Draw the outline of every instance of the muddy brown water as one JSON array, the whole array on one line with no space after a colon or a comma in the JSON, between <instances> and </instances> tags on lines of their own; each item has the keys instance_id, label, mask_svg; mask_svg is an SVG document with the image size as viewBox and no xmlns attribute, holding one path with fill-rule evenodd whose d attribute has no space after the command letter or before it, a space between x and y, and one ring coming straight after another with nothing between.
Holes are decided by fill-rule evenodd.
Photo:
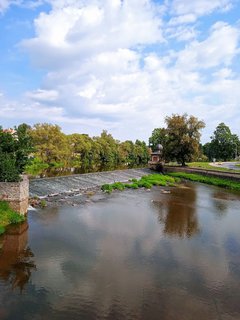
<instances>
[{"instance_id":1,"label":"muddy brown water","mask_svg":"<svg viewBox=\"0 0 240 320\"><path fill-rule=\"evenodd\" d=\"M155 187L151 191L139 190L130 190L114 193L97 202L88 201L85 205L50 208L29 212L28 223L10 230L0 241L0 319L22 320L59 319L124 319L191 320L205 319L240 320L240 194L230 192L205 185L188 183L180 188L171 189L171 193L163 193L161 188Z\"/></svg>"}]
</instances>

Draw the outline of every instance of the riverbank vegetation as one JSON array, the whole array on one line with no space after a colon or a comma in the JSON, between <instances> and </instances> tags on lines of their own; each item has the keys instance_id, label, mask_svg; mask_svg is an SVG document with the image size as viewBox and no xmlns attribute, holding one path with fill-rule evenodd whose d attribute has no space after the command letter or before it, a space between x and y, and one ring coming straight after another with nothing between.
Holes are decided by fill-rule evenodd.
<instances>
[{"instance_id":1,"label":"riverbank vegetation","mask_svg":"<svg viewBox=\"0 0 240 320\"><path fill-rule=\"evenodd\" d=\"M214 166L210 164L208 163L210 162L189 162L191 163L187 163L187 167L192 168L202 169L206 170L210 170L224 172L236 173L240 173L240 168L236 170L237 169L230 169L222 167L215 165ZM166 164L166 166L180 166L180 164L175 163L177 162L174 162ZM240 167L240 165L235 165L236 167Z\"/></svg>"},{"instance_id":2,"label":"riverbank vegetation","mask_svg":"<svg viewBox=\"0 0 240 320\"><path fill-rule=\"evenodd\" d=\"M126 188L135 189L142 188L151 189L153 185L154 186L167 186L171 187L176 185L176 184L181 180L176 177L172 177L167 175L155 174L153 174L144 176L140 179L132 179L127 183L116 182L112 184L106 184L102 185L101 189L105 192L110 193L114 190L118 190L122 191Z\"/></svg>"},{"instance_id":3,"label":"riverbank vegetation","mask_svg":"<svg viewBox=\"0 0 240 320\"><path fill-rule=\"evenodd\" d=\"M4 201L0 201L0 235L4 233L8 225L21 223L21 222L25 221L25 217L24 216L17 213L13 210L10 207L8 203Z\"/></svg>"},{"instance_id":4,"label":"riverbank vegetation","mask_svg":"<svg viewBox=\"0 0 240 320\"><path fill-rule=\"evenodd\" d=\"M86 134L75 133L68 135L64 134L59 126L48 124L36 124L29 131L34 147L33 160L26 168L27 173L34 175L53 170L60 171L66 169L81 169L85 172L90 172L98 169L105 168L113 169L119 166L130 166L146 165L149 159L149 149L144 141L137 140L133 142L129 140L121 142L113 138L111 134L104 130L100 136L91 137Z\"/></svg>"},{"instance_id":5,"label":"riverbank vegetation","mask_svg":"<svg viewBox=\"0 0 240 320\"><path fill-rule=\"evenodd\" d=\"M135 142L128 140L121 142L115 139L104 129L100 136L91 137L86 134L76 133L68 135L63 133L61 129L58 125L44 123L31 126L23 124L13 129L7 129L3 130L0 126L0 181L18 181L22 172L35 176L38 175L46 175L50 172L63 174L68 171L70 173L74 171L78 173L99 171L108 169L113 170L119 167L127 168L125 167L145 166L149 160L150 150L144 141L136 140Z\"/></svg>"},{"instance_id":6,"label":"riverbank vegetation","mask_svg":"<svg viewBox=\"0 0 240 320\"><path fill-rule=\"evenodd\" d=\"M240 191L240 183L235 181L214 177L204 176L199 174L195 174L180 172L175 172L173 173L168 173L171 177L189 180L191 181L205 183L211 185L217 186L233 190Z\"/></svg>"}]
</instances>

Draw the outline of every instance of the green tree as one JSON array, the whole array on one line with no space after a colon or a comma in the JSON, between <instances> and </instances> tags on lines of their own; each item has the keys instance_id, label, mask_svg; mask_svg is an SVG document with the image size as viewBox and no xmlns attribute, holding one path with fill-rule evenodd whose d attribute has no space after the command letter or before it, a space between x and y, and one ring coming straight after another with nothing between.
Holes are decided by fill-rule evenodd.
<instances>
[{"instance_id":1,"label":"green tree","mask_svg":"<svg viewBox=\"0 0 240 320\"><path fill-rule=\"evenodd\" d=\"M211 150L211 155L218 160L222 160L225 161L230 160L236 157L237 155L238 146L240 145L238 136L236 134L232 134L230 128L226 125L224 123L220 123L216 128L212 137L211 138L210 147L212 151Z\"/></svg>"},{"instance_id":2,"label":"green tree","mask_svg":"<svg viewBox=\"0 0 240 320\"><path fill-rule=\"evenodd\" d=\"M75 133L68 136L68 142L71 147L71 166L74 167L83 167L88 168L92 165L94 149L94 143L92 139L86 134L81 134Z\"/></svg>"},{"instance_id":3,"label":"green tree","mask_svg":"<svg viewBox=\"0 0 240 320\"><path fill-rule=\"evenodd\" d=\"M18 126L15 131L9 132L11 131L4 130L0 126L0 156L1 160L0 161L0 181L17 181L20 179L20 175L24 172L25 167L29 162L29 155L32 150L32 145L30 137L27 131L28 131L29 127L25 124L21 124L23 125Z\"/></svg>"},{"instance_id":4,"label":"green tree","mask_svg":"<svg viewBox=\"0 0 240 320\"><path fill-rule=\"evenodd\" d=\"M193 116L188 116L187 114L179 115L174 114L170 117L166 117L165 121L167 125L167 152L168 156L171 160L175 160L185 166L186 162L192 160L195 155L199 153L199 144L201 135L200 130L205 127L205 123Z\"/></svg>"},{"instance_id":5,"label":"green tree","mask_svg":"<svg viewBox=\"0 0 240 320\"><path fill-rule=\"evenodd\" d=\"M41 160L42 162L47 164L51 167L67 167L69 164L69 160L71 157L71 151L70 146L68 143L67 136L63 133L62 133L61 129L58 125L54 125L46 123L38 124L34 125L31 131L31 137L33 141L35 149L35 156Z\"/></svg>"},{"instance_id":6,"label":"green tree","mask_svg":"<svg viewBox=\"0 0 240 320\"><path fill-rule=\"evenodd\" d=\"M157 128L153 130L152 135L149 139L149 143L154 151L156 148L157 144L162 144L163 148L163 158L167 161L176 161L180 163L184 166L186 162L196 158L200 151L199 145L200 139L200 130L205 127L204 122L199 120L193 116L188 116L187 114L179 115L174 114L170 117L166 117L165 122L168 126L165 128Z\"/></svg>"},{"instance_id":7,"label":"green tree","mask_svg":"<svg viewBox=\"0 0 240 320\"><path fill-rule=\"evenodd\" d=\"M16 145L16 162L20 172L23 172L26 166L26 165L30 163L29 155L34 151L33 142L30 132L31 132L31 126L28 125L24 123L22 124L21 124L17 127L15 127L17 138L15 141Z\"/></svg>"}]
</instances>

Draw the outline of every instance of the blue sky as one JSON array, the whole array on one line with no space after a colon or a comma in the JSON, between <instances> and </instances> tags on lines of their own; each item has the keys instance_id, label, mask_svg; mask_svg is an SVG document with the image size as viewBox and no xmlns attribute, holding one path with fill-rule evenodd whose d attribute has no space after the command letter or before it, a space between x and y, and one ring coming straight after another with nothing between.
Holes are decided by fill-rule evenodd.
<instances>
[{"instance_id":1,"label":"blue sky","mask_svg":"<svg viewBox=\"0 0 240 320\"><path fill-rule=\"evenodd\" d=\"M207 127L203 130L202 141L206 143L219 122L225 122L231 129L233 133L240 135L240 89L240 0L168 0L162 1L140 0L0 0L0 39L1 43L0 80L0 114L2 127L10 127L25 122L32 125L41 122L48 122L60 125L65 133L78 132L96 136L105 128L117 139L140 139L147 140L154 128L164 126L164 118L174 113L186 113L191 114L205 121Z\"/></svg>"}]
</instances>

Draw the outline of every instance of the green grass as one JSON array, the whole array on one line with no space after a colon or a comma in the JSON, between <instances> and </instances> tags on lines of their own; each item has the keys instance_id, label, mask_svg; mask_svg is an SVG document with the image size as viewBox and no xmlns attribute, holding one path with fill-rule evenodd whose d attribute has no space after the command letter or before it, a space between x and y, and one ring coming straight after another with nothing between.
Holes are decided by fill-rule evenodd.
<instances>
[{"instance_id":1,"label":"green grass","mask_svg":"<svg viewBox=\"0 0 240 320\"><path fill-rule=\"evenodd\" d=\"M229 189L234 190L240 191L240 183L238 182L233 181L225 179L215 177L211 177L205 176L198 174L193 174L181 172L177 172L173 173L169 173L169 175L175 178L185 179L193 181L198 182L204 183L221 187Z\"/></svg>"},{"instance_id":2,"label":"green grass","mask_svg":"<svg viewBox=\"0 0 240 320\"><path fill-rule=\"evenodd\" d=\"M5 201L0 201L0 234L3 234L5 231L5 229L8 225L21 223L21 222L25 221L25 217L24 216L17 213L9 207L9 204Z\"/></svg>"},{"instance_id":3,"label":"green grass","mask_svg":"<svg viewBox=\"0 0 240 320\"><path fill-rule=\"evenodd\" d=\"M193 162L186 164L191 168L197 168L209 170L220 171L230 172L235 173L233 172L240 173L240 170L235 170L221 167L215 166L210 165L208 162Z\"/></svg>"},{"instance_id":4,"label":"green grass","mask_svg":"<svg viewBox=\"0 0 240 320\"><path fill-rule=\"evenodd\" d=\"M150 175L144 176L140 179L139 180L135 179L132 179L127 183L116 182L112 184L105 184L101 186L102 191L107 192L105 193L110 193L114 190L123 190L126 188L136 189L141 188L151 189L152 186L175 186L178 181L179 183L180 179L166 175L156 174L152 174Z\"/></svg>"},{"instance_id":5,"label":"green grass","mask_svg":"<svg viewBox=\"0 0 240 320\"><path fill-rule=\"evenodd\" d=\"M221 171L235 173L240 173L240 169L238 170L231 169L215 166L210 165L209 162L189 162L191 163L187 163L187 167L192 168L196 168L208 170ZM178 166L180 167L182 165L175 163L168 163L170 164L166 164L166 166ZM239 166L240 168L240 165L236 165Z\"/></svg>"}]
</instances>

